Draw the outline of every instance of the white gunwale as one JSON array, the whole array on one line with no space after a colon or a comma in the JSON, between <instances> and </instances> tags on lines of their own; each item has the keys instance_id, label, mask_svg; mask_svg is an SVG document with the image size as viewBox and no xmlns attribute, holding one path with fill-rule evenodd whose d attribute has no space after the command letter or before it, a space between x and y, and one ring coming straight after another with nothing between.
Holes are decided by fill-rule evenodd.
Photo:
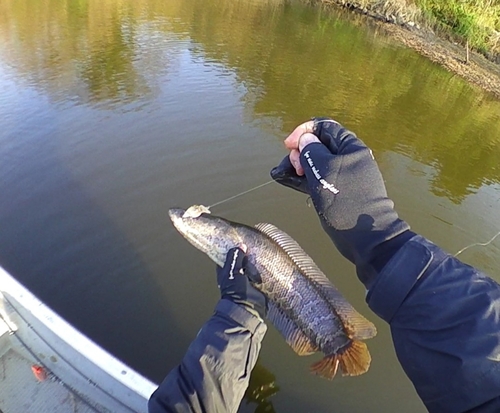
<instances>
[{"instance_id":1,"label":"white gunwale","mask_svg":"<svg viewBox=\"0 0 500 413\"><path fill-rule=\"evenodd\" d=\"M77 330L44 304L2 268L0 268L0 358L9 356L9 362L13 361L12 354L19 358L19 367L35 364L41 365L49 372L50 382L56 382L64 385L56 388L56 392L60 392L62 387L73 394L70 398L73 407L76 400L85 405L87 411L108 412L147 412L147 401L157 385L146 378L113 356ZM34 393L40 394L40 384L31 373L30 381L22 386L26 389L32 386ZM0 411L2 408L1 401L8 397L16 397L15 393L3 394L9 386L0 384ZM9 380L9 376L3 375L0 382ZM37 407L33 405L33 410L38 412ZM57 411L49 408L45 411Z\"/></svg>"}]
</instances>

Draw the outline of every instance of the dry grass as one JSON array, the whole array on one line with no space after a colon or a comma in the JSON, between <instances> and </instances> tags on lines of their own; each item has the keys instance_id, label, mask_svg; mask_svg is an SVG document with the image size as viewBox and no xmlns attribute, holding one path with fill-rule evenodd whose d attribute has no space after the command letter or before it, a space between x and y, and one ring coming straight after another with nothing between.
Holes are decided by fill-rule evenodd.
<instances>
[{"instance_id":1,"label":"dry grass","mask_svg":"<svg viewBox=\"0 0 500 413\"><path fill-rule=\"evenodd\" d=\"M312 0L311 3L335 4L338 5L359 10L365 13L394 23L403 24L411 22L415 23L421 20L422 13L416 5L410 4L405 0Z\"/></svg>"}]
</instances>

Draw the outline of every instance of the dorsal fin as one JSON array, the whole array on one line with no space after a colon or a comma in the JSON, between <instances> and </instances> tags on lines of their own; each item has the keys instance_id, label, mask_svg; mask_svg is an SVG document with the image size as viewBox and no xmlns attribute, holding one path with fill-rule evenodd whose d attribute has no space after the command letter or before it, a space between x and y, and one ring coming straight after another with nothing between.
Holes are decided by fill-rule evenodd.
<instances>
[{"instance_id":1,"label":"dorsal fin","mask_svg":"<svg viewBox=\"0 0 500 413\"><path fill-rule=\"evenodd\" d=\"M283 231L271 224L267 223L259 223L254 227L270 238L280 246L304 275L315 284L320 295L332 305L345 326L347 331L352 338L361 339L373 338L376 334L376 329L374 325L355 310L308 255L295 240Z\"/></svg>"}]
</instances>

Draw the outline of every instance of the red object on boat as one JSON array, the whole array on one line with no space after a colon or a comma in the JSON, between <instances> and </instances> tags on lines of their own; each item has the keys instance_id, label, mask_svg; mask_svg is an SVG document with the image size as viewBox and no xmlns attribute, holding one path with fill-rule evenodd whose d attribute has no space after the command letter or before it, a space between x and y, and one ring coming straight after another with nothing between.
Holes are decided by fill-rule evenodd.
<instances>
[{"instance_id":1,"label":"red object on boat","mask_svg":"<svg viewBox=\"0 0 500 413\"><path fill-rule=\"evenodd\" d=\"M34 375L38 381L42 382L42 381L46 380L47 376L47 373L45 369L41 366L37 365L32 365L32 367L31 368Z\"/></svg>"}]
</instances>

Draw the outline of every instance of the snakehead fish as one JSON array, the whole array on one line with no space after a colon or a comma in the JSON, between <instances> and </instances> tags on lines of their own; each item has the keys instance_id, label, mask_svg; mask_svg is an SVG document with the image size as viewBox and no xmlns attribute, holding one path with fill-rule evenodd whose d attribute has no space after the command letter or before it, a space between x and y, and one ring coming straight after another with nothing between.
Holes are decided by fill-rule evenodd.
<instances>
[{"instance_id":1,"label":"snakehead fish","mask_svg":"<svg viewBox=\"0 0 500 413\"><path fill-rule=\"evenodd\" d=\"M298 355L307 355L321 351L325 357L311 366L311 372L332 380L339 368L344 376L355 376L365 373L369 368L371 357L365 343L361 341L376 336L376 327L356 311L347 301L293 238L271 224L261 223L253 227L230 221L210 214L207 207L195 205L186 210L174 208L169 210L169 215L176 229L193 245L206 254L219 266L223 266L229 249L245 245L249 262L254 266L261 276L262 282L253 285L268 298L268 318Z\"/></svg>"}]
</instances>

